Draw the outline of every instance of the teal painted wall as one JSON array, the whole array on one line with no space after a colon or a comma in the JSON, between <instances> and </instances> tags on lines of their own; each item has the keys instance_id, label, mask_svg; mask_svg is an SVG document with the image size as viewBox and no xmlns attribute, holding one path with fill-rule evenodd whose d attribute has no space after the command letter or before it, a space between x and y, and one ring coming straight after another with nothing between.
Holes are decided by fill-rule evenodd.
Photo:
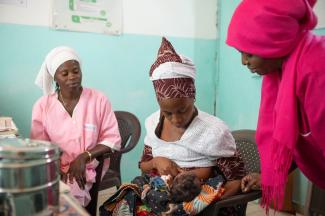
<instances>
[{"instance_id":1,"label":"teal painted wall","mask_svg":"<svg viewBox=\"0 0 325 216\"><path fill-rule=\"evenodd\" d=\"M129 181L139 173L137 163L142 152L143 138L145 133L143 125L144 119L158 108L156 101L152 84L148 76L150 66L154 61L162 38L158 36L130 35L112 36L97 34L60 31L55 31L48 28L22 25L0 24L0 33L1 37L0 44L0 114L13 117L23 136L28 137L30 129L30 122L33 103L41 96L41 91L34 84L35 77L46 54L54 47L60 45L67 45L76 49L82 58L83 86L92 87L102 91L108 96L112 103L114 110L124 110L129 111L137 115L142 125L142 137L136 149L122 157L122 181ZM197 67L197 78L196 82L197 92L196 104L201 109L212 114L214 110L215 92L216 51L217 44L216 40L181 38L169 38L177 51L193 59Z\"/></svg>"},{"instance_id":2,"label":"teal painted wall","mask_svg":"<svg viewBox=\"0 0 325 216\"><path fill-rule=\"evenodd\" d=\"M256 129L259 106L260 101L261 77L257 75L253 75L246 67L242 66L241 61L240 53L234 49L226 45L225 40L226 40L227 30L231 17L240 0L229 1L221 0L219 2L219 38L219 46L217 62L217 69L218 71L217 80L216 114L222 119L229 124L231 129ZM307 188L307 179L298 171L295 176L295 182L293 200L297 203L304 205ZM321 29L314 31L318 34L325 34L325 29Z\"/></svg>"},{"instance_id":3,"label":"teal painted wall","mask_svg":"<svg viewBox=\"0 0 325 216\"><path fill-rule=\"evenodd\" d=\"M158 108L151 83L148 78L148 71L155 58L160 42L160 37L156 36L134 35L110 36L97 34L57 31L42 27L20 25L0 24L0 114L12 116L19 127L22 135L28 137L30 126L31 111L33 103L41 96L41 92L33 83L40 66L47 52L52 48L59 45L69 45L78 51L83 61L83 86L92 87L102 91L109 97L115 110L127 110L137 115L142 125L142 137L136 149L122 157L122 177L125 182L131 180L133 176L138 175L137 163L142 151L144 131L143 124L145 117ZM225 44L227 29L232 13L240 0L229 1L221 0L219 4L219 40L212 40L181 38L169 38L179 52L193 59L196 64L198 72L196 84L197 88L197 105L203 110L212 114L216 109L216 114L221 118L233 129L249 128L255 130L260 99L261 78L253 75L241 65L239 53ZM304 204L307 185L307 179L299 172L295 180L296 184L294 195L294 199L297 203ZM325 29L315 31L319 34L325 34Z\"/></svg>"},{"instance_id":4,"label":"teal painted wall","mask_svg":"<svg viewBox=\"0 0 325 216\"><path fill-rule=\"evenodd\" d=\"M246 68L241 65L239 52L228 46L225 43L228 25L233 12L240 1L236 0L234 1L220 1L219 10L219 28L220 32L219 39L219 52L217 65L218 69L217 98L217 115L227 122L232 129L240 129L244 128L255 129L256 127L257 115L259 104L261 77L250 74Z\"/></svg>"}]
</instances>

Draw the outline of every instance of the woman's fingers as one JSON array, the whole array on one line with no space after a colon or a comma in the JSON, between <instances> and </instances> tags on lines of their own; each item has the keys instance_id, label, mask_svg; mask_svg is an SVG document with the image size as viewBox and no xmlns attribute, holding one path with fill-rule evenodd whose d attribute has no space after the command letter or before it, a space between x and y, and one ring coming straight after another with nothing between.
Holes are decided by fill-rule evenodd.
<instances>
[{"instance_id":1,"label":"woman's fingers","mask_svg":"<svg viewBox=\"0 0 325 216\"><path fill-rule=\"evenodd\" d=\"M260 189L260 175L256 173L252 173L244 177L241 182L241 188L243 192L248 192L252 190L256 190Z\"/></svg>"},{"instance_id":2,"label":"woman's fingers","mask_svg":"<svg viewBox=\"0 0 325 216\"><path fill-rule=\"evenodd\" d=\"M178 167L177 168L178 173L181 173L185 171L181 168L179 167Z\"/></svg>"},{"instance_id":3,"label":"woman's fingers","mask_svg":"<svg viewBox=\"0 0 325 216\"><path fill-rule=\"evenodd\" d=\"M66 174L62 172L61 173L61 181L64 181L62 182L67 183L67 174Z\"/></svg>"},{"instance_id":4,"label":"woman's fingers","mask_svg":"<svg viewBox=\"0 0 325 216\"><path fill-rule=\"evenodd\" d=\"M255 179L250 179L247 183L245 188L244 191L245 192L251 191L252 190L256 183Z\"/></svg>"},{"instance_id":5,"label":"woman's fingers","mask_svg":"<svg viewBox=\"0 0 325 216\"><path fill-rule=\"evenodd\" d=\"M247 181L247 180L246 176L242 178L241 183L241 189L244 193L246 187Z\"/></svg>"},{"instance_id":6,"label":"woman's fingers","mask_svg":"<svg viewBox=\"0 0 325 216\"><path fill-rule=\"evenodd\" d=\"M250 190L249 186L252 179L253 178L249 175L245 176L241 181L241 188L243 192L248 192Z\"/></svg>"},{"instance_id":7,"label":"woman's fingers","mask_svg":"<svg viewBox=\"0 0 325 216\"><path fill-rule=\"evenodd\" d=\"M174 177L175 176L179 173L178 169L174 167L169 167L171 168L158 170L159 174L162 175L170 175Z\"/></svg>"},{"instance_id":8,"label":"woman's fingers","mask_svg":"<svg viewBox=\"0 0 325 216\"><path fill-rule=\"evenodd\" d=\"M68 173L68 179L71 184L72 184L75 180L78 185L80 189L84 189L86 184L86 179L85 162L83 158L78 156L75 160L71 162Z\"/></svg>"},{"instance_id":9,"label":"woman's fingers","mask_svg":"<svg viewBox=\"0 0 325 216\"><path fill-rule=\"evenodd\" d=\"M80 189L84 190L85 186L85 180L83 176L82 175L78 176L78 178L76 180Z\"/></svg>"},{"instance_id":10,"label":"woman's fingers","mask_svg":"<svg viewBox=\"0 0 325 216\"><path fill-rule=\"evenodd\" d=\"M161 157L155 157L153 162L154 168L156 168L158 171L160 175L170 175L175 176L179 173L177 164L173 162L173 161L167 158Z\"/></svg>"},{"instance_id":11,"label":"woman's fingers","mask_svg":"<svg viewBox=\"0 0 325 216\"><path fill-rule=\"evenodd\" d=\"M85 172L83 172L81 176L82 189L84 189L86 184L86 179Z\"/></svg>"},{"instance_id":12,"label":"woman's fingers","mask_svg":"<svg viewBox=\"0 0 325 216\"><path fill-rule=\"evenodd\" d=\"M261 177L259 173L253 173L251 174L253 179L254 179L254 183L251 188L254 190L260 190L261 188Z\"/></svg>"},{"instance_id":13,"label":"woman's fingers","mask_svg":"<svg viewBox=\"0 0 325 216\"><path fill-rule=\"evenodd\" d=\"M179 171L178 171L177 167L173 166L172 170L171 168L171 173L170 173L174 178L177 174L178 176Z\"/></svg>"},{"instance_id":14,"label":"woman's fingers","mask_svg":"<svg viewBox=\"0 0 325 216\"><path fill-rule=\"evenodd\" d=\"M86 180L85 173L68 172L68 179L71 184L72 184L74 180L75 180L78 185L80 189L84 190L86 182Z\"/></svg>"},{"instance_id":15,"label":"woman's fingers","mask_svg":"<svg viewBox=\"0 0 325 216\"><path fill-rule=\"evenodd\" d=\"M74 184L73 183L74 176L72 172L71 174L70 170L67 174L68 178L70 184Z\"/></svg>"},{"instance_id":16,"label":"woman's fingers","mask_svg":"<svg viewBox=\"0 0 325 216\"><path fill-rule=\"evenodd\" d=\"M162 171L163 172L159 174L163 175L170 175L174 177L179 174L179 169L177 165L173 163L170 163L168 167L167 165L167 168Z\"/></svg>"}]
</instances>

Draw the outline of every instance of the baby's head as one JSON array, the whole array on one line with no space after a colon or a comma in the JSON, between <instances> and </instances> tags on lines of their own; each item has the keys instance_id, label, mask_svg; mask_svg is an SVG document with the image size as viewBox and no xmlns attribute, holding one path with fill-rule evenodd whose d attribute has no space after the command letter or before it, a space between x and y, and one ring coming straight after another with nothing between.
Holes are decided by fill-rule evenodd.
<instances>
[{"instance_id":1,"label":"baby's head","mask_svg":"<svg viewBox=\"0 0 325 216\"><path fill-rule=\"evenodd\" d=\"M171 200L173 203L186 202L192 201L195 197L199 195L201 191L201 182L200 180L195 174L191 173L181 173L175 177L172 184L170 188L170 192Z\"/></svg>"}]
</instances>

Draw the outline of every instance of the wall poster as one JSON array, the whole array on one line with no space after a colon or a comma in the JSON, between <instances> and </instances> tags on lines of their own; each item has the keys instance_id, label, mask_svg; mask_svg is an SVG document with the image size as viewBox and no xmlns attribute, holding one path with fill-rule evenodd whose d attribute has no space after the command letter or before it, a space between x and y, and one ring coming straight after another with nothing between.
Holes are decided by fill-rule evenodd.
<instances>
[{"instance_id":1,"label":"wall poster","mask_svg":"<svg viewBox=\"0 0 325 216\"><path fill-rule=\"evenodd\" d=\"M54 29L63 30L75 31L92 32L115 35L120 35L122 32L122 0L54 0L53 3L53 9L52 26Z\"/></svg>"}]
</instances>

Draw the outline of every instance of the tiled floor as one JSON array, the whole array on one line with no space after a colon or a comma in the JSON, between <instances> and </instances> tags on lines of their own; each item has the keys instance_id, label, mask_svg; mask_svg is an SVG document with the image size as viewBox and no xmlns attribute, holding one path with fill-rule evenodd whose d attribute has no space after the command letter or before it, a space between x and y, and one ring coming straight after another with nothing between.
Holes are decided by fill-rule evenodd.
<instances>
[{"instance_id":1,"label":"tiled floor","mask_svg":"<svg viewBox=\"0 0 325 216\"><path fill-rule=\"evenodd\" d=\"M260 205L254 202L250 202L247 207L246 214L248 216L261 216L266 215L265 212L265 210L260 207ZM276 216L290 216L294 215L298 216L302 216L303 215L296 213L298 214L291 214L283 212L278 212L274 215L273 212L273 210L270 210L270 214L268 215Z\"/></svg>"}]
</instances>

